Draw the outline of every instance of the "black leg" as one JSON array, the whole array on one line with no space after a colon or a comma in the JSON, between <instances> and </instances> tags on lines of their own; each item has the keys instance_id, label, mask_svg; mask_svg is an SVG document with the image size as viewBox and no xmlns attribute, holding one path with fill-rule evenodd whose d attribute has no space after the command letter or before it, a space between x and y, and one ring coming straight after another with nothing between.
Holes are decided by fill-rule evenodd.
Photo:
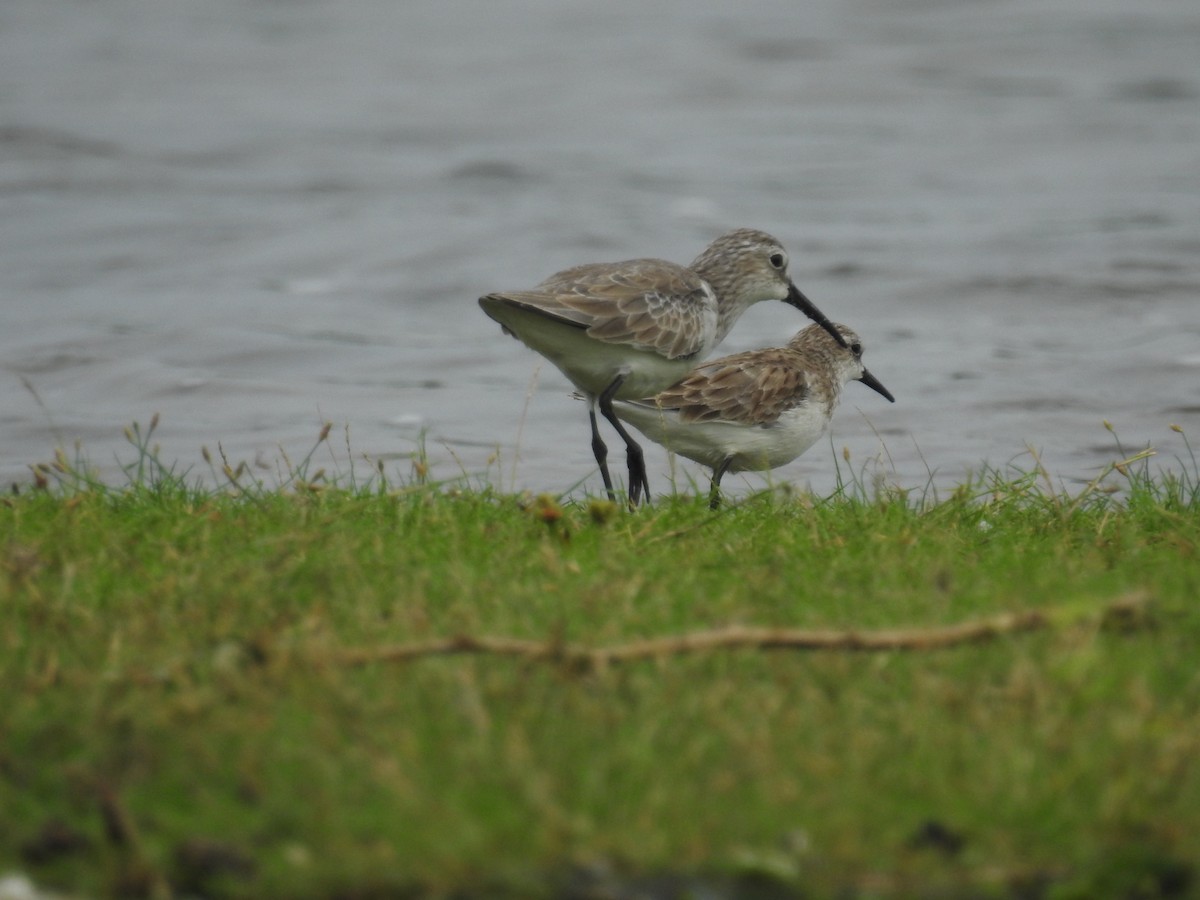
<instances>
[{"instance_id":1,"label":"black leg","mask_svg":"<svg viewBox=\"0 0 1200 900\"><path fill-rule=\"evenodd\" d=\"M710 509L714 510L718 508L720 504L720 492L719 487L721 479L730 466L733 460L732 457L727 457L722 461L720 465L714 468L710 492L710 500L709 505Z\"/></svg>"},{"instance_id":2,"label":"black leg","mask_svg":"<svg viewBox=\"0 0 1200 900\"><path fill-rule=\"evenodd\" d=\"M614 412L612 405L613 399L625 379L625 375L619 375L602 393L599 398L600 412L614 427L626 444L629 481L628 488L630 505L635 507L643 495L649 502L650 492L642 448L631 436Z\"/></svg>"},{"instance_id":3,"label":"black leg","mask_svg":"<svg viewBox=\"0 0 1200 900\"><path fill-rule=\"evenodd\" d=\"M611 501L615 501L615 493L611 477L606 463L607 455L607 448L600 435L594 406L588 410L592 433L592 449L600 470L607 494Z\"/></svg>"}]
</instances>

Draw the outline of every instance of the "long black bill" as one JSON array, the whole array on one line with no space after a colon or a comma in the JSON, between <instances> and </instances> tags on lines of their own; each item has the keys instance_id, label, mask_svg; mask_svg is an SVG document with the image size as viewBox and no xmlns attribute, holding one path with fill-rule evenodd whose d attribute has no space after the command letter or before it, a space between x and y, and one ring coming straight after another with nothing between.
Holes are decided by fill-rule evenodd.
<instances>
[{"instance_id":1,"label":"long black bill","mask_svg":"<svg viewBox=\"0 0 1200 900\"><path fill-rule=\"evenodd\" d=\"M891 402L896 402L893 396L876 377L864 368L863 373L858 380L874 390Z\"/></svg>"},{"instance_id":2,"label":"long black bill","mask_svg":"<svg viewBox=\"0 0 1200 900\"><path fill-rule=\"evenodd\" d=\"M835 327L833 323L792 283L790 282L788 295L783 301L794 306L815 322L823 327L837 342L842 348L847 348L846 340Z\"/></svg>"}]
</instances>

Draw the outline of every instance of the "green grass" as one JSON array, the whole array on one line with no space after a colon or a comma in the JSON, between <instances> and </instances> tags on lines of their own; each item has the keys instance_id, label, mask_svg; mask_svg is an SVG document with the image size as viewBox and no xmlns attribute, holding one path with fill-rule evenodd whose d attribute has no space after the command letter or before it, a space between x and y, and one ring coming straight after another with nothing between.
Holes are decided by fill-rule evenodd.
<instances>
[{"instance_id":1,"label":"green grass","mask_svg":"<svg viewBox=\"0 0 1200 900\"><path fill-rule=\"evenodd\" d=\"M722 889L726 896L942 896L1148 897L1196 895L1200 878L1200 477L1150 472L1146 459L1123 464L1072 497L1051 488L1041 472L985 475L939 502L851 482L827 499L769 491L710 514L703 489L631 514L602 501L520 497L477 486L432 485L423 459L405 484L345 475L331 486L305 459L270 489L225 462L211 464L222 489L203 488L160 462L149 444L153 429L129 434L139 454L126 487L104 487L63 455L35 471L41 485L0 502L0 869L25 871L41 885L93 896L323 897L452 896L611 896L638 884L664 897ZM596 668L479 653L347 666L341 653L458 635L502 636L595 647L731 625L868 630L938 626L1026 610L1045 611L1047 628L934 651L718 650Z\"/></svg>"}]
</instances>

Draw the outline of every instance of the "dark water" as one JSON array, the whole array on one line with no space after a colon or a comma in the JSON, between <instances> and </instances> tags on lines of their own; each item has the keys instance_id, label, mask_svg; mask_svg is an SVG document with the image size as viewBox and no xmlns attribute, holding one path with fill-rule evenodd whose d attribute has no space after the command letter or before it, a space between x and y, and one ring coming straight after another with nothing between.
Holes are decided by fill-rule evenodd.
<instances>
[{"instance_id":1,"label":"dark water","mask_svg":"<svg viewBox=\"0 0 1200 900\"><path fill-rule=\"evenodd\" d=\"M899 398L893 407L862 386L849 386L832 438L774 476L827 489L843 446L905 486L954 481L986 460L1000 466L1032 447L1068 486L1118 455L1108 419L1128 450L1153 443L1168 468L1187 452L1173 422L1200 443L1200 11L1196 2L942 2L938 0L573 2L218 0L201 4L159 0L4 0L0 23L0 479L27 480L27 466L76 441L111 478L130 455L121 428L159 411L162 454L202 473L201 445L265 465L305 455L324 420L335 422L335 461L322 449L316 461L348 470L343 429L359 468L380 457L399 472L423 432L435 476L480 475L511 489L597 488L582 408L559 373L513 341L480 314L474 299L488 290L526 286L569 264L654 254L686 263L717 233L744 224L772 231L792 249L794 278L827 313L863 334L869 366ZM719 353L784 342L802 323L793 309L765 303L747 313ZM667 457L650 454L652 488L669 489Z\"/></svg>"}]
</instances>

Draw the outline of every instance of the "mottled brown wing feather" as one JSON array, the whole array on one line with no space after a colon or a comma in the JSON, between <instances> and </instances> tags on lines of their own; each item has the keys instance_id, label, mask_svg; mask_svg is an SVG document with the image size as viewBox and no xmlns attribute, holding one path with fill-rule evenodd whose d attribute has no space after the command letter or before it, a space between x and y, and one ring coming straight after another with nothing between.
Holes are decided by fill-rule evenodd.
<instances>
[{"instance_id":1,"label":"mottled brown wing feather","mask_svg":"<svg viewBox=\"0 0 1200 900\"><path fill-rule=\"evenodd\" d=\"M765 425L775 422L783 412L800 404L808 395L810 389L804 373L785 347L747 352L725 357L700 366L674 386L663 391L651 401L662 408L678 410L683 422L727 421L747 425Z\"/></svg>"},{"instance_id":2,"label":"mottled brown wing feather","mask_svg":"<svg viewBox=\"0 0 1200 900\"><path fill-rule=\"evenodd\" d=\"M531 291L504 292L498 296L586 328L589 336L601 341L652 350L672 359L691 355L699 351L703 342L702 322L696 312L714 306L708 286L690 270L663 260L640 259L613 264L589 264L568 269L551 276Z\"/></svg>"}]
</instances>

